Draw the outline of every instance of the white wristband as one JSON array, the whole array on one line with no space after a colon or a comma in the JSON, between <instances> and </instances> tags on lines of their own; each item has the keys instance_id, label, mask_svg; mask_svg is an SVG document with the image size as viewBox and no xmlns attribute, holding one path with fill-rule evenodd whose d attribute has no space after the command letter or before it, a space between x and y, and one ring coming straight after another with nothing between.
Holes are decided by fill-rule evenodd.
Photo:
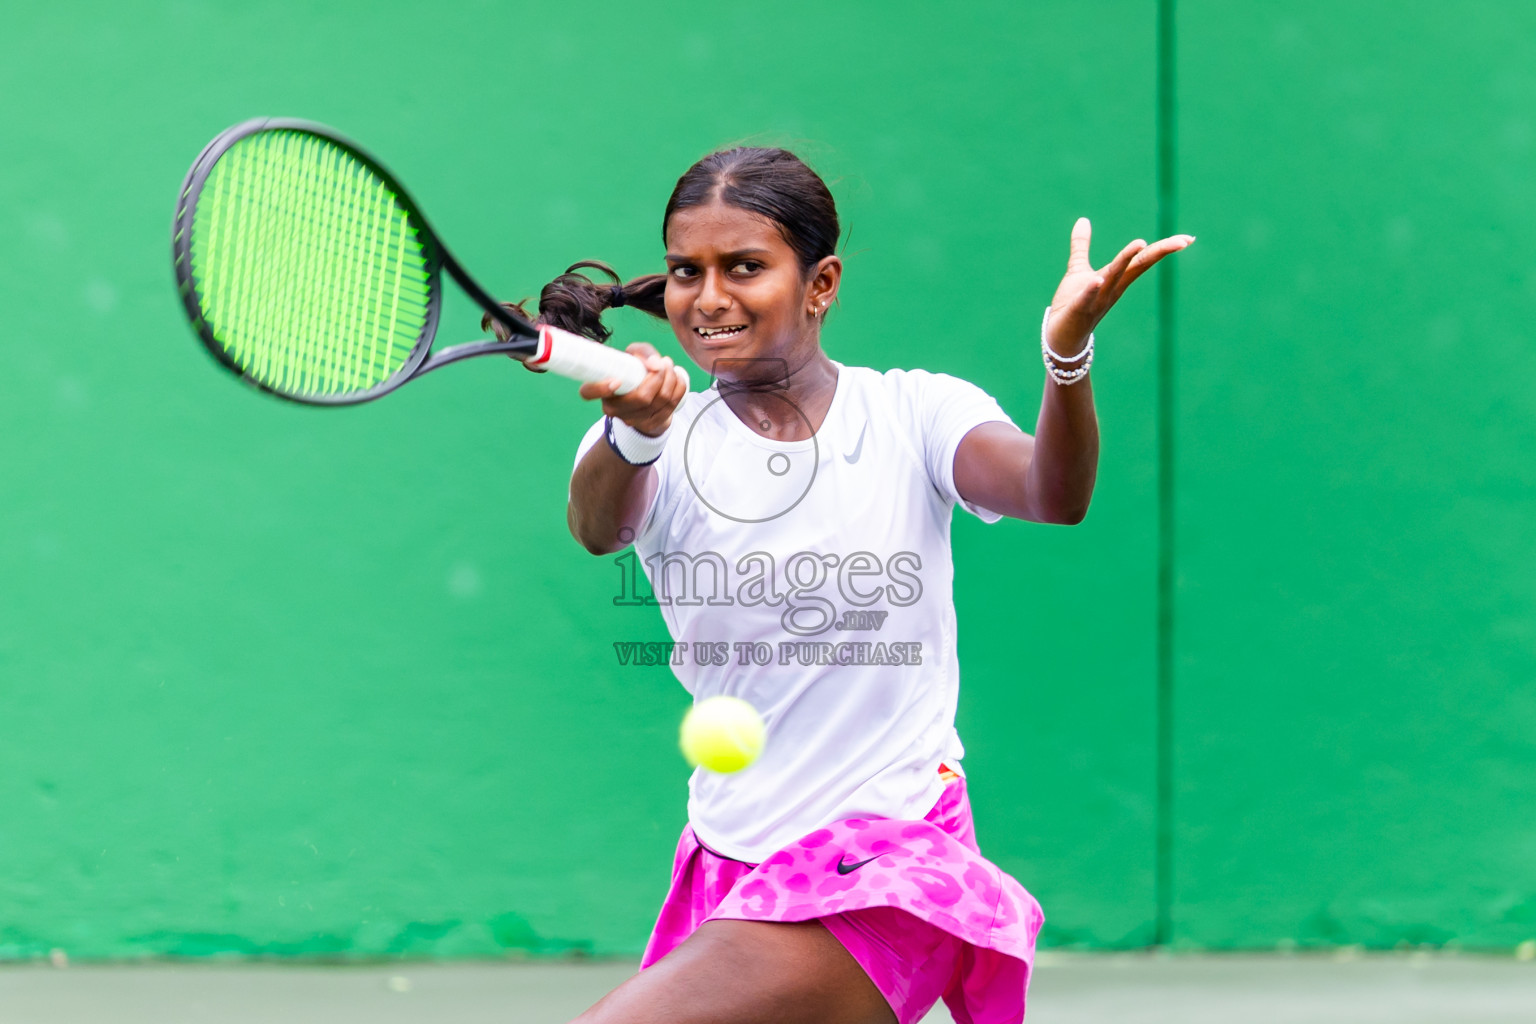
<instances>
[{"instance_id":1,"label":"white wristband","mask_svg":"<svg viewBox=\"0 0 1536 1024\"><path fill-rule=\"evenodd\" d=\"M641 466L649 465L658 460L664 448L671 431L670 425L659 435L653 437L642 433L623 421L610 416L606 419L605 436L610 448L624 461L632 465Z\"/></svg>"}]
</instances>

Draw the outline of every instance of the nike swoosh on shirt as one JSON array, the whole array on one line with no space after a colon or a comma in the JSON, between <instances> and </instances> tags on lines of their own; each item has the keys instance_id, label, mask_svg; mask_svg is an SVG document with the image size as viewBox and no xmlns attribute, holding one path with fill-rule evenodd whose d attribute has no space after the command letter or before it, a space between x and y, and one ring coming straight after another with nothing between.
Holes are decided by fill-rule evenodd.
<instances>
[{"instance_id":1,"label":"nike swoosh on shirt","mask_svg":"<svg viewBox=\"0 0 1536 1024\"><path fill-rule=\"evenodd\" d=\"M846 462L850 464L858 462L861 455L862 445L868 425L867 420L861 431L855 448L851 454L846 454L843 456Z\"/></svg>"},{"instance_id":2,"label":"nike swoosh on shirt","mask_svg":"<svg viewBox=\"0 0 1536 1024\"><path fill-rule=\"evenodd\" d=\"M880 856L880 854L852 864L845 864L844 859L845 855L841 855L835 869L839 875L846 875L854 871L876 859Z\"/></svg>"}]
</instances>

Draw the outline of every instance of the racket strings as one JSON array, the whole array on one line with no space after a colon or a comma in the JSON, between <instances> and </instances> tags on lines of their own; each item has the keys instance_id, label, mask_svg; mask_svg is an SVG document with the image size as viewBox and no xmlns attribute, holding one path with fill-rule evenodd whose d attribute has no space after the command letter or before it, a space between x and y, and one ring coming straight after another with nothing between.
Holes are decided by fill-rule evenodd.
<instances>
[{"instance_id":1,"label":"racket strings","mask_svg":"<svg viewBox=\"0 0 1536 1024\"><path fill-rule=\"evenodd\" d=\"M373 276L386 286L393 266L377 267L374 263L389 248L378 246L377 231L393 229L393 219L384 215L383 204L374 203L371 234L359 208L364 181L372 179L362 168L350 168L352 175L339 174L340 154L333 147L314 146L324 150L320 160L304 160L277 167L289 191L277 197L283 209L297 212L286 227L312 242L304 249L300 275L318 283L319 302L304 305L295 294L286 295L278 305L289 312L292 329L282 333L292 343L290 360L308 379L321 375L355 388L360 376L373 377L362 365L366 338L371 367L378 367L378 320L366 321L358 316L367 305L359 290L368 287ZM382 367L384 377L399 367L415 339L413 331L392 366L388 360ZM319 390L312 379L299 382L303 390ZM392 292L403 282L396 272ZM347 327L362 328L350 337ZM417 313L424 313L424 304L416 305ZM369 245L367 252L358 246L361 241ZM402 222L402 240L409 238Z\"/></svg>"},{"instance_id":2,"label":"racket strings","mask_svg":"<svg viewBox=\"0 0 1536 1024\"><path fill-rule=\"evenodd\" d=\"M417 345L429 316L430 270L426 253L404 209L386 183L346 151L318 137L299 131L266 131L245 138L226 151L209 173L194 213L190 253L204 317L229 358L246 374L267 386L293 394L326 395L367 390L397 374Z\"/></svg>"},{"instance_id":3,"label":"racket strings","mask_svg":"<svg viewBox=\"0 0 1536 1024\"><path fill-rule=\"evenodd\" d=\"M414 345L416 330L398 346L386 347L384 363L380 364L378 301L368 304L378 278L377 298L382 299L386 287L397 297L402 283L398 263L379 266L380 257L389 252L389 245L379 245L379 231L392 232L398 214L402 243L410 237L403 211L393 210L392 196L369 204L363 190L374 178L359 166L348 167L343 154L333 148L316 146L324 150L320 160L300 161L297 166L280 167L290 192L280 198L287 208L302 212L290 230L309 233L315 242L303 254L309 258L309 277L320 282L319 294L324 300L307 309L290 294L281 307L299 316L295 329L282 334L292 342L289 362L298 370L298 390L330 392L370 387L399 368ZM414 306L418 315L425 315L424 303ZM363 314L371 308L375 315L370 319ZM378 192L383 193L382 182L375 182ZM398 330L398 314L391 331Z\"/></svg>"}]
</instances>

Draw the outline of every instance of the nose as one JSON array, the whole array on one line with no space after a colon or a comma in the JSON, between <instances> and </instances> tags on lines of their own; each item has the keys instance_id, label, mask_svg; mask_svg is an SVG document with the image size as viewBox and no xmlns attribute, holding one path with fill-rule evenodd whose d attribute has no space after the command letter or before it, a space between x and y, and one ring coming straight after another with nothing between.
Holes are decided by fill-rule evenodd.
<instances>
[{"instance_id":1,"label":"nose","mask_svg":"<svg viewBox=\"0 0 1536 1024\"><path fill-rule=\"evenodd\" d=\"M733 301L730 295L723 286L723 280L717 271L712 268L705 272L701 288L695 304L699 312L707 316L717 315L730 307Z\"/></svg>"}]
</instances>

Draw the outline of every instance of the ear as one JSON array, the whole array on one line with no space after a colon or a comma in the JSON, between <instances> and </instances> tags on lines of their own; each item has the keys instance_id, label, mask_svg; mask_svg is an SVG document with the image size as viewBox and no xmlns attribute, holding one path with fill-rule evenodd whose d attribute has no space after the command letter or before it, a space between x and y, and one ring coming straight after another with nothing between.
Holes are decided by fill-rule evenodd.
<instances>
[{"instance_id":1,"label":"ear","mask_svg":"<svg viewBox=\"0 0 1536 1024\"><path fill-rule=\"evenodd\" d=\"M806 296L808 305L813 306L824 312L836 299L841 280L842 266L841 259L834 254L821 259L809 270Z\"/></svg>"}]
</instances>

